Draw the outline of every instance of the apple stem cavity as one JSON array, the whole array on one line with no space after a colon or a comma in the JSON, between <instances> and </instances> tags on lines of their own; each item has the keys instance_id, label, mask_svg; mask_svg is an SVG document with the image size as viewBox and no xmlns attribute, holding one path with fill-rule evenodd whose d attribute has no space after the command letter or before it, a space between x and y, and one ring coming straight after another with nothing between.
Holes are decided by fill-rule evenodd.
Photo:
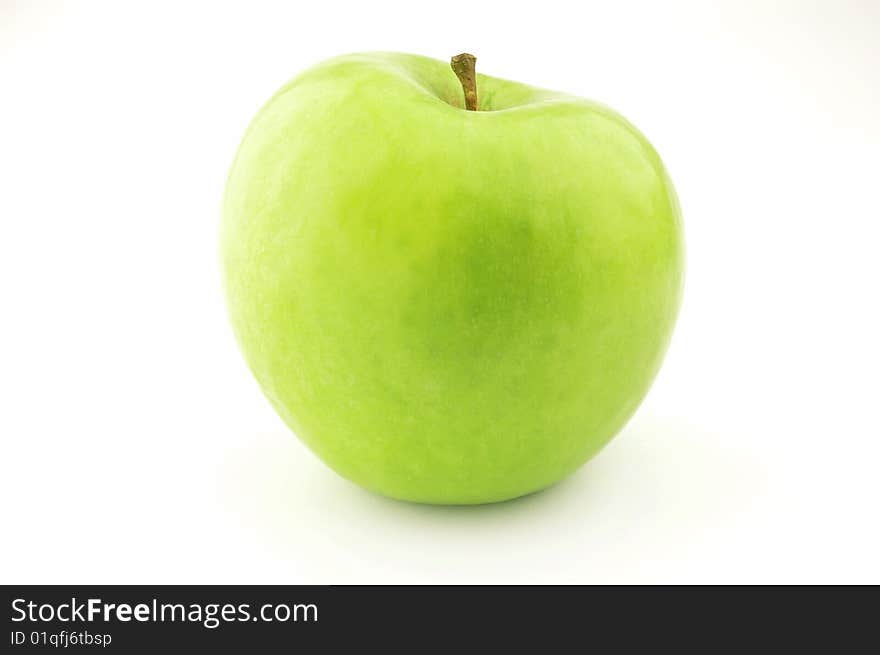
<instances>
[{"instance_id":1,"label":"apple stem cavity","mask_svg":"<svg viewBox=\"0 0 880 655\"><path fill-rule=\"evenodd\" d=\"M451 66L459 80L463 88L466 108L469 111L478 111L477 87L475 67L476 59L474 55L467 53L463 53L452 57L451 62Z\"/></svg>"}]
</instances>

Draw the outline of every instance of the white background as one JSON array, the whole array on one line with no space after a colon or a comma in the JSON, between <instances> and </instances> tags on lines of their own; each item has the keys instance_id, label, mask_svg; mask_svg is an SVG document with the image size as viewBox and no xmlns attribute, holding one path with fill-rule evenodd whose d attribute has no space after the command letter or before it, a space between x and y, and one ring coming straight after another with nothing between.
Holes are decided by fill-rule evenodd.
<instances>
[{"instance_id":1,"label":"white background","mask_svg":"<svg viewBox=\"0 0 880 655\"><path fill-rule=\"evenodd\" d=\"M0 581L7 583L724 582L880 582L880 432L878 428L880 176L880 4L867 0L815 2L391 2L69 2L0 1ZM609 447L570 479L544 493L496 506L451 508L408 505L372 495L337 477L301 446L274 414L246 370L228 327L220 289L216 238L221 194L233 152L251 116L283 82L323 57L380 48L445 58L464 50L476 52L482 72L594 98L618 109L645 132L665 159L682 200L688 244L688 276L684 309L665 365L642 409Z\"/></svg>"}]
</instances>

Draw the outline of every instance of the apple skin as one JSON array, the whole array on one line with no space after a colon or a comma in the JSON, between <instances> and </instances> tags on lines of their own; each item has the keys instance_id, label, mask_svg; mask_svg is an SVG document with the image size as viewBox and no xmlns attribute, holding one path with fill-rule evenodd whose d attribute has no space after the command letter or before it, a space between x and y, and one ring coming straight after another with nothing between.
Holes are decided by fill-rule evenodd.
<instances>
[{"instance_id":1,"label":"apple skin","mask_svg":"<svg viewBox=\"0 0 880 655\"><path fill-rule=\"evenodd\" d=\"M683 236L677 197L659 156L643 136L616 112L596 103L478 74L479 111L465 111L462 88L447 62L407 54L371 53L344 56L321 63L284 86L253 119L234 160L224 199L221 244L225 288L232 325L248 365L274 408L300 439L337 473L366 488L397 499L439 504L475 504L505 500L540 490L570 474L597 452L617 433L642 401L660 365L678 314L683 282Z\"/></svg>"}]
</instances>

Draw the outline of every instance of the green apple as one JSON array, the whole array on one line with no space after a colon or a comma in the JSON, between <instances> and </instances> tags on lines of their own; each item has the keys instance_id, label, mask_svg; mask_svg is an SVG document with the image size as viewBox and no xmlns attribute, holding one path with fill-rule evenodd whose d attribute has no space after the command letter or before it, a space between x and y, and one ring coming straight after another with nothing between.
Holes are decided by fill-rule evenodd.
<instances>
[{"instance_id":1,"label":"green apple","mask_svg":"<svg viewBox=\"0 0 880 655\"><path fill-rule=\"evenodd\" d=\"M408 54L373 53L344 56L321 63L288 83L262 108L246 132L231 169L224 198L221 245L226 294L233 327L248 364L266 396L295 434L335 471L363 487L399 499L438 504L473 504L505 500L540 490L570 474L603 447L634 413L660 366L678 313L683 283L683 237L678 201L661 159L642 134L613 110L583 99L473 73L469 57L455 57L455 72L448 63Z\"/></svg>"}]
</instances>

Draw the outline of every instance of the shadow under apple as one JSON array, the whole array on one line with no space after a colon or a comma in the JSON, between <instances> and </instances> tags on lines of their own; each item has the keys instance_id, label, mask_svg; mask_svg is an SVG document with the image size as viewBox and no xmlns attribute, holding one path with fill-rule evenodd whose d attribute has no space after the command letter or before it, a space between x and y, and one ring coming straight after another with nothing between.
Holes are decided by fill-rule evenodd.
<instances>
[{"instance_id":1,"label":"shadow under apple","mask_svg":"<svg viewBox=\"0 0 880 655\"><path fill-rule=\"evenodd\" d=\"M418 582L612 582L638 578L640 568L660 557L672 561L711 538L713 531L731 527L738 514L759 496L765 477L760 463L737 450L735 439L675 419L637 416L600 454L567 479L547 490L502 503L474 506L430 506L391 500L363 490L328 470L290 434L263 435L227 459L220 473L220 499L227 511L282 561L294 559L309 570L309 580L293 579L278 582L369 583Z\"/></svg>"}]
</instances>

